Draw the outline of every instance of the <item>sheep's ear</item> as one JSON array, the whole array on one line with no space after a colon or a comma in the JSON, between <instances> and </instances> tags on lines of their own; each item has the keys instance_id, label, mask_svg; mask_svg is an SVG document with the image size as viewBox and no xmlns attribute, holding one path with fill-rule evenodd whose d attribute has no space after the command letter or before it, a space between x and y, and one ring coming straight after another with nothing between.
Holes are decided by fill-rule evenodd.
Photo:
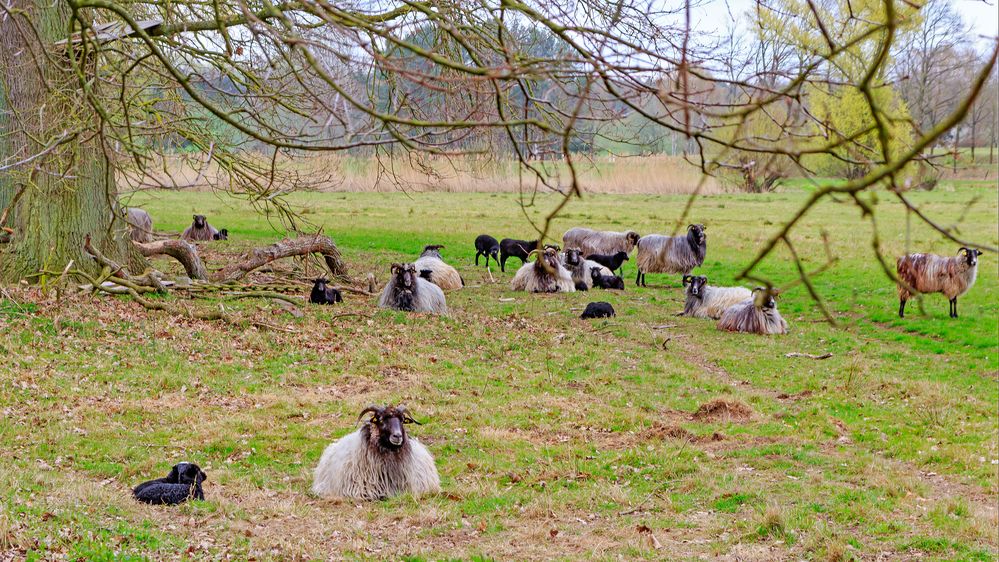
<instances>
[{"instance_id":1,"label":"sheep's ear","mask_svg":"<svg viewBox=\"0 0 999 562\"><path fill-rule=\"evenodd\" d=\"M691 283L692 279L693 278L689 275L684 275L682 281L683 285L685 286L690 283Z\"/></svg>"}]
</instances>

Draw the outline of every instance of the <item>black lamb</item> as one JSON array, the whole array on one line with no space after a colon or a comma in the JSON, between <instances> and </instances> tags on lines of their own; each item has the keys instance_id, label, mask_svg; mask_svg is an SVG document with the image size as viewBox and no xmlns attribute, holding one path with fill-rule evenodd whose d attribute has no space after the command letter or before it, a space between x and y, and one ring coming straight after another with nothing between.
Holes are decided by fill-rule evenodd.
<instances>
[{"instance_id":1,"label":"black lamb","mask_svg":"<svg viewBox=\"0 0 999 562\"><path fill-rule=\"evenodd\" d=\"M591 273L594 287L597 287L605 289L611 289L624 290L624 282L622 277L618 276L601 275L599 268L593 267Z\"/></svg>"},{"instance_id":2,"label":"black lamb","mask_svg":"<svg viewBox=\"0 0 999 562\"><path fill-rule=\"evenodd\" d=\"M538 248L539 240L530 241L505 238L500 243L500 259L501 271L505 272L505 263L509 257L516 257L521 259L522 263L526 263L530 253Z\"/></svg>"},{"instance_id":3,"label":"black lamb","mask_svg":"<svg viewBox=\"0 0 999 562\"><path fill-rule=\"evenodd\" d=\"M615 317L615 312L611 304L606 302L598 301L589 303L586 307L580 318L585 319Z\"/></svg>"},{"instance_id":4,"label":"black lamb","mask_svg":"<svg viewBox=\"0 0 999 562\"><path fill-rule=\"evenodd\" d=\"M476 249L475 264L477 267L480 254L485 257L485 264L488 269L489 258L492 257L495 262L499 262L500 243L496 239L488 235L484 234L478 236L475 240L474 244Z\"/></svg>"},{"instance_id":5,"label":"black lamb","mask_svg":"<svg viewBox=\"0 0 999 562\"><path fill-rule=\"evenodd\" d=\"M224 240L222 241L228 240L228 230L225 228L221 228L218 232L213 234L213 240Z\"/></svg>"},{"instance_id":6,"label":"black lamb","mask_svg":"<svg viewBox=\"0 0 999 562\"><path fill-rule=\"evenodd\" d=\"M596 254L592 254L586 257L586 259L595 262L608 268L613 272L615 272L622 268L623 262L629 260L628 252L620 251L612 255Z\"/></svg>"},{"instance_id":7,"label":"black lamb","mask_svg":"<svg viewBox=\"0 0 999 562\"><path fill-rule=\"evenodd\" d=\"M184 502L192 498L200 500L205 500L202 484L207 478L206 474L196 464L181 462L173 467L167 477L144 482L133 489L133 494L137 500L146 503L157 505L176 505Z\"/></svg>"},{"instance_id":8,"label":"black lamb","mask_svg":"<svg viewBox=\"0 0 999 562\"><path fill-rule=\"evenodd\" d=\"M341 293L337 289L327 286L328 280L324 278L318 278L314 281L314 285L310 294L310 302L316 304L330 304L339 303L343 301Z\"/></svg>"}]
</instances>

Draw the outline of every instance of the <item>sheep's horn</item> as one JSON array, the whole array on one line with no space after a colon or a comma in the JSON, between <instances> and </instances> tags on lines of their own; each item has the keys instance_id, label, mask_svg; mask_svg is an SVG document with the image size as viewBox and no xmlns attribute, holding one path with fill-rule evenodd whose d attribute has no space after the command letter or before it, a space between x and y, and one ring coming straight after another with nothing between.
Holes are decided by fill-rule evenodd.
<instances>
[{"instance_id":1,"label":"sheep's horn","mask_svg":"<svg viewBox=\"0 0 999 562\"><path fill-rule=\"evenodd\" d=\"M413 418L406 407L401 405L396 408L402 416L403 420L403 423L414 423L418 425L422 425L422 423Z\"/></svg>"},{"instance_id":2,"label":"sheep's horn","mask_svg":"<svg viewBox=\"0 0 999 562\"><path fill-rule=\"evenodd\" d=\"M536 249L529 252L528 257L529 258L539 253L540 252Z\"/></svg>"},{"instance_id":3,"label":"sheep's horn","mask_svg":"<svg viewBox=\"0 0 999 562\"><path fill-rule=\"evenodd\" d=\"M360 413L358 417L359 422L364 416L366 414L370 412L375 414L376 417L381 414L385 409L376 405L370 405L363 409Z\"/></svg>"},{"instance_id":4,"label":"sheep's horn","mask_svg":"<svg viewBox=\"0 0 999 562\"><path fill-rule=\"evenodd\" d=\"M967 253L969 253L972 251L967 247L962 247L960 248L959 249L959 254L962 250L963 251Z\"/></svg>"},{"instance_id":5,"label":"sheep's horn","mask_svg":"<svg viewBox=\"0 0 999 562\"><path fill-rule=\"evenodd\" d=\"M692 277L689 275L684 275L683 280L682 278L682 283L685 285L692 281Z\"/></svg>"}]
</instances>

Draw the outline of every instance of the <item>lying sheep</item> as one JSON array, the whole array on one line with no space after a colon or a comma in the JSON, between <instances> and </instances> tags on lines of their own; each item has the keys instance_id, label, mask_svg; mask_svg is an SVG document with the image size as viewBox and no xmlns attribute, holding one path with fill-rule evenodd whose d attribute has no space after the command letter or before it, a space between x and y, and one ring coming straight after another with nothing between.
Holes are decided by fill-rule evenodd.
<instances>
[{"instance_id":1,"label":"lying sheep","mask_svg":"<svg viewBox=\"0 0 999 562\"><path fill-rule=\"evenodd\" d=\"M377 500L400 494L409 493L415 496L440 491L440 480L432 455L421 443L407 435L405 425L416 422L403 406L394 407L390 406L382 407L372 405L362 411L359 418L372 414L358 430L343 437L326 448L315 470L312 493L325 497L338 497Z\"/></svg>"},{"instance_id":2,"label":"lying sheep","mask_svg":"<svg viewBox=\"0 0 999 562\"><path fill-rule=\"evenodd\" d=\"M229 231L225 228L221 228L217 233L213 235L213 240L219 241L220 240L224 241L228 240Z\"/></svg>"},{"instance_id":3,"label":"lying sheep","mask_svg":"<svg viewBox=\"0 0 999 562\"><path fill-rule=\"evenodd\" d=\"M575 292L575 284L569 271L562 265L558 251L553 248L545 248L533 262L525 263L517 272L511 282L511 289L517 291L524 291L538 293Z\"/></svg>"},{"instance_id":4,"label":"lying sheep","mask_svg":"<svg viewBox=\"0 0 999 562\"><path fill-rule=\"evenodd\" d=\"M600 267L593 267L591 270L591 275L593 283L593 286L604 289L608 289L625 290L623 278L615 275L603 275Z\"/></svg>"},{"instance_id":5,"label":"lying sheep","mask_svg":"<svg viewBox=\"0 0 999 562\"><path fill-rule=\"evenodd\" d=\"M440 252L445 246L441 245L426 245L420 257L413 263L417 270L421 272L421 277L424 270L429 270L430 274L427 279L444 290L453 290L463 288L463 280L458 272L455 268L444 262Z\"/></svg>"},{"instance_id":6,"label":"lying sheep","mask_svg":"<svg viewBox=\"0 0 999 562\"><path fill-rule=\"evenodd\" d=\"M311 291L310 296L310 302L316 304L332 304L339 303L343 301L341 293L337 289L327 286L328 280L324 278L317 278Z\"/></svg>"},{"instance_id":7,"label":"lying sheep","mask_svg":"<svg viewBox=\"0 0 999 562\"><path fill-rule=\"evenodd\" d=\"M742 287L717 287L707 285L708 280L706 276L698 276L685 275L682 282L686 288L686 297L684 310L681 314L689 317L719 319L725 310L733 305L746 300L752 297L752 293L749 289Z\"/></svg>"},{"instance_id":8,"label":"lying sheep","mask_svg":"<svg viewBox=\"0 0 999 562\"><path fill-rule=\"evenodd\" d=\"M133 207L129 207L125 209L125 220L129 227L131 240L142 243L153 242L153 223L150 215L145 211L141 209Z\"/></svg>"},{"instance_id":9,"label":"lying sheep","mask_svg":"<svg viewBox=\"0 0 999 562\"><path fill-rule=\"evenodd\" d=\"M448 314L444 292L435 284L418 277L416 267L412 264L403 264L395 263L391 265L391 278L381 294L378 304L379 307L414 312L425 312L444 315Z\"/></svg>"},{"instance_id":10,"label":"lying sheep","mask_svg":"<svg viewBox=\"0 0 999 562\"><path fill-rule=\"evenodd\" d=\"M983 253L979 250L960 247L957 256L949 257L923 253L909 254L897 259L898 293L900 302L898 314L903 318L906 302L912 293L943 293L949 300L950 304L949 317L957 318L957 299L969 290L976 282L978 257Z\"/></svg>"},{"instance_id":11,"label":"lying sheep","mask_svg":"<svg viewBox=\"0 0 999 562\"><path fill-rule=\"evenodd\" d=\"M595 262L588 260L582 258L581 250L570 248L560 255L563 264L570 273L577 291L584 291L593 287L592 268L599 268L602 275L612 276L613 274L609 269Z\"/></svg>"},{"instance_id":12,"label":"lying sheep","mask_svg":"<svg viewBox=\"0 0 999 562\"><path fill-rule=\"evenodd\" d=\"M621 252L630 253L640 239L639 234L633 231L622 232L608 231L598 231L587 228L577 227L564 232L563 243L566 248L579 248L585 257L595 254L614 254Z\"/></svg>"},{"instance_id":13,"label":"lying sheep","mask_svg":"<svg viewBox=\"0 0 999 562\"><path fill-rule=\"evenodd\" d=\"M615 317L615 312L611 304L606 302L599 301L588 303L580 318L583 319L587 319L611 317Z\"/></svg>"},{"instance_id":14,"label":"lying sheep","mask_svg":"<svg viewBox=\"0 0 999 562\"><path fill-rule=\"evenodd\" d=\"M624 261L628 261L629 257L627 252L621 251L612 255L596 254L589 255L586 259L599 264L607 268L613 273L622 268Z\"/></svg>"},{"instance_id":15,"label":"lying sheep","mask_svg":"<svg viewBox=\"0 0 999 562\"><path fill-rule=\"evenodd\" d=\"M700 224L690 224L687 230L687 235L674 237L654 234L642 237L638 242L636 260L638 270L636 285L645 286L645 274L650 272L655 273L680 273L687 276L694 268L703 264L706 254L706 238L705 227Z\"/></svg>"},{"instance_id":16,"label":"lying sheep","mask_svg":"<svg viewBox=\"0 0 999 562\"><path fill-rule=\"evenodd\" d=\"M776 307L775 294L762 287L754 289L750 298L731 306L724 311L717 324L718 329L730 331L753 333L763 335L786 334L788 330L788 324L781 316Z\"/></svg>"},{"instance_id":17,"label":"lying sheep","mask_svg":"<svg viewBox=\"0 0 999 562\"><path fill-rule=\"evenodd\" d=\"M215 239L215 236L219 234L218 230L208 224L206 217L203 215L194 215L192 225L183 231L181 238L190 241L210 241Z\"/></svg>"},{"instance_id":18,"label":"lying sheep","mask_svg":"<svg viewBox=\"0 0 999 562\"><path fill-rule=\"evenodd\" d=\"M505 272L505 263L509 257L518 257L523 263L527 263L530 253L538 248L540 240L529 241L505 238L500 243L500 259L501 271Z\"/></svg>"},{"instance_id":19,"label":"lying sheep","mask_svg":"<svg viewBox=\"0 0 999 562\"><path fill-rule=\"evenodd\" d=\"M134 488L133 494L136 499L145 503L161 505L174 505L182 503L190 499L205 500L202 484L207 478L206 474L196 464L181 462L173 467L167 477L144 482Z\"/></svg>"},{"instance_id":20,"label":"lying sheep","mask_svg":"<svg viewBox=\"0 0 999 562\"><path fill-rule=\"evenodd\" d=\"M485 257L485 265L488 269L489 262L489 258L492 257L495 263L499 263L499 258L500 244L496 239L488 235L484 234L478 236L475 240L474 244L476 249L475 264L477 267L480 255Z\"/></svg>"}]
</instances>

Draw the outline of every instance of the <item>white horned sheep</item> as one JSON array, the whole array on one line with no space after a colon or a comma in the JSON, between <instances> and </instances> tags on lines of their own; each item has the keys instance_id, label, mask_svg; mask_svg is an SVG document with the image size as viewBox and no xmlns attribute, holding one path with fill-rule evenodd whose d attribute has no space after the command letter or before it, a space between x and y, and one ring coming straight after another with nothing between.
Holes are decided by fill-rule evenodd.
<instances>
[{"instance_id":1,"label":"white horned sheep","mask_svg":"<svg viewBox=\"0 0 999 562\"><path fill-rule=\"evenodd\" d=\"M597 231L589 228L575 227L565 232L563 236L563 245L567 248L578 248L585 257L594 254L615 254L619 252L630 253L640 239L639 234L633 231L622 232L608 231Z\"/></svg>"},{"instance_id":2,"label":"white horned sheep","mask_svg":"<svg viewBox=\"0 0 999 562\"><path fill-rule=\"evenodd\" d=\"M721 316L716 327L721 330L751 333L765 335L786 334L788 330L788 324L781 316L776 307L775 292L759 287L754 289L750 298L727 308Z\"/></svg>"},{"instance_id":3,"label":"white horned sheep","mask_svg":"<svg viewBox=\"0 0 999 562\"><path fill-rule=\"evenodd\" d=\"M698 276L684 275L683 282L686 288L686 296L684 309L681 315L689 317L719 319L725 310L733 305L751 298L753 293L746 287L720 287L707 285L708 281L707 276Z\"/></svg>"},{"instance_id":4,"label":"white horned sheep","mask_svg":"<svg viewBox=\"0 0 999 562\"><path fill-rule=\"evenodd\" d=\"M414 263L417 271L423 277L445 290L451 290L463 288L463 280L457 270L450 265L444 262L439 250L446 246L441 245L426 245L420 256ZM429 271L428 276L423 274L424 271Z\"/></svg>"},{"instance_id":5,"label":"white horned sheep","mask_svg":"<svg viewBox=\"0 0 999 562\"><path fill-rule=\"evenodd\" d=\"M562 264L558 250L553 247L547 247L540 253L534 252L537 256L535 261L526 263L518 270L511 282L511 289L517 291L524 291L538 293L575 292L575 284L570 273Z\"/></svg>"},{"instance_id":6,"label":"white horned sheep","mask_svg":"<svg viewBox=\"0 0 999 562\"><path fill-rule=\"evenodd\" d=\"M692 224L688 226L686 236L668 236L655 234L643 236L638 242L637 247L636 263L638 270L636 285L645 286L645 273L689 274L694 268L703 264L706 254L706 234L704 224Z\"/></svg>"},{"instance_id":7,"label":"white horned sheep","mask_svg":"<svg viewBox=\"0 0 999 562\"><path fill-rule=\"evenodd\" d=\"M312 492L319 496L378 500L401 494L409 493L415 496L440 491L440 481L433 457L424 445L407 434L405 425L416 422L403 406L372 406L363 409L358 419L371 415L358 430L329 445L324 451L314 473Z\"/></svg>"},{"instance_id":8,"label":"white horned sheep","mask_svg":"<svg viewBox=\"0 0 999 562\"><path fill-rule=\"evenodd\" d=\"M414 264L405 264L393 263L391 267L391 278L381 294L378 304L380 307L413 312L427 312L435 314L447 315L446 297L440 287L419 277Z\"/></svg>"},{"instance_id":9,"label":"white horned sheep","mask_svg":"<svg viewBox=\"0 0 999 562\"><path fill-rule=\"evenodd\" d=\"M899 308L898 315L903 318L906 302L913 293L942 293L950 300L950 318L957 318L957 299L969 290L976 281L978 257L983 253L979 250L960 247L957 256L947 257L925 253L910 254L900 257L897 261Z\"/></svg>"}]
</instances>

